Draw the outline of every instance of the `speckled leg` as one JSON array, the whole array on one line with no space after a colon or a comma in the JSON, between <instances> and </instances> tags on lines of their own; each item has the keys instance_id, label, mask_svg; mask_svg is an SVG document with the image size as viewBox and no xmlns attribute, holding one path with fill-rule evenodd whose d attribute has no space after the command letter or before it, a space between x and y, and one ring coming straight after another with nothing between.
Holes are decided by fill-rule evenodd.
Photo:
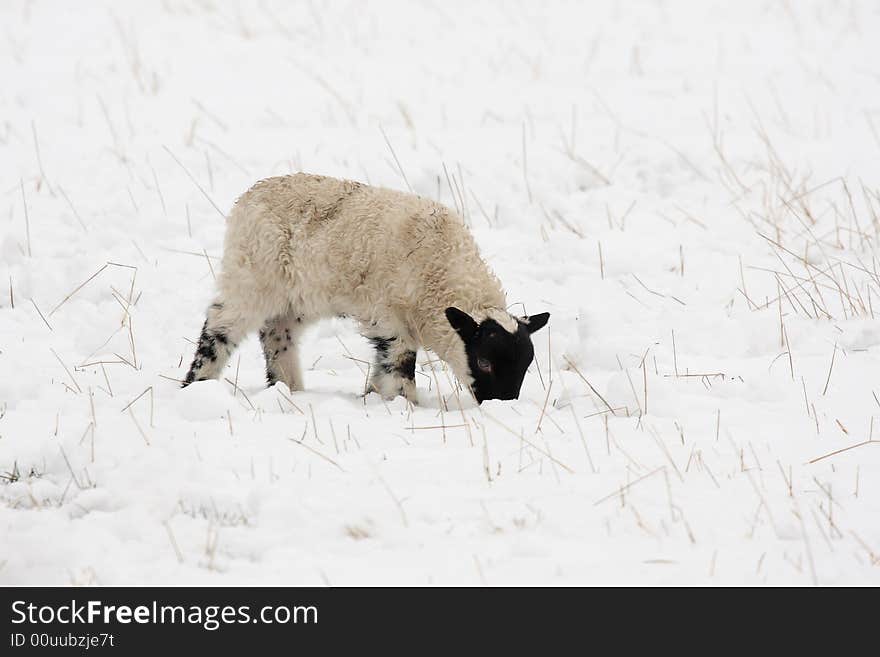
<instances>
[{"instance_id":1,"label":"speckled leg","mask_svg":"<svg viewBox=\"0 0 880 657\"><path fill-rule=\"evenodd\" d=\"M378 393L385 399L390 400L400 394L413 403L417 402L416 388L414 379L415 375L416 351L396 337L368 337L375 348L375 361L371 368L370 383L370 389Z\"/></svg>"},{"instance_id":2,"label":"speckled leg","mask_svg":"<svg viewBox=\"0 0 880 657\"><path fill-rule=\"evenodd\" d=\"M305 321L295 313L290 313L286 315L269 320L260 331L259 336L266 362L266 370L267 384L271 386L278 381L284 382L291 391L304 390L299 358L298 339L306 325Z\"/></svg>"},{"instance_id":3,"label":"speckled leg","mask_svg":"<svg viewBox=\"0 0 880 657\"><path fill-rule=\"evenodd\" d=\"M218 378L233 352L241 341L254 327L250 325L248 319L238 314L232 308L221 301L217 301L210 306L202 329L194 358L182 386L184 387L195 381Z\"/></svg>"}]
</instances>

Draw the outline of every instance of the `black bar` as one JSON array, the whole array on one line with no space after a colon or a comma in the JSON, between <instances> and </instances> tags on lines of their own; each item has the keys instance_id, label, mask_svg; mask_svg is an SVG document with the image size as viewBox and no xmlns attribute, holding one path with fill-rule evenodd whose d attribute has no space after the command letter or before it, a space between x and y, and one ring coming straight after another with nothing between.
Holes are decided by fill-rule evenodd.
<instances>
[{"instance_id":1,"label":"black bar","mask_svg":"<svg viewBox=\"0 0 880 657\"><path fill-rule=\"evenodd\" d=\"M735 644L759 640L765 650L767 638L777 637L791 643L827 628L869 629L877 621L871 605L857 601L852 590L843 592L849 603L842 606L824 598L842 599L841 592L790 590L706 589L523 589L227 588L9 588L0 588L0 656L26 653L79 654L175 654L186 649L197 649L204 654L255 654L300 653L307 649L333 655L343 650L371 654L397 646L413 656L442 649L471 655L479 648L494 656L503 645L545 653L585 654L615 646L630 655L639 645L664 655L672 645Z\"/></svg>"}]
</instances>

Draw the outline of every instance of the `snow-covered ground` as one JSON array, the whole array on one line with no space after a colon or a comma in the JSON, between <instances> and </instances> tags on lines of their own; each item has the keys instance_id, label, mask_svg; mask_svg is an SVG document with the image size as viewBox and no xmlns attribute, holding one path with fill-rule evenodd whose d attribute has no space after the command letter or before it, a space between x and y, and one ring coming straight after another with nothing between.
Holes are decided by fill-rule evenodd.
<instances>
[{"instance_id":1,"label":"snow-covered ground","mask_svg":"<svg viewBox=\"0 0 880 657\"><path fill-rule=\"evenodd\" d=\"M357 3L181 0L81 3L9 0L0 5L0 561L0 583L281 584L880 584L880 436L880 353L878 245L880 238L880 7L872 2ZM370 351L351 323L327 322L309 334L303 345L307 392L265 388L257 339L245 342L221 380L179 389L211 296L224 233L223 211L256 179L299 170L407 189L460 207L516 309L552 312L549 328L535 335L536 357L518 401L476 404L454 393L450 375L419 354L420 405L359 396Z\"/></svg>"}]
</instances>

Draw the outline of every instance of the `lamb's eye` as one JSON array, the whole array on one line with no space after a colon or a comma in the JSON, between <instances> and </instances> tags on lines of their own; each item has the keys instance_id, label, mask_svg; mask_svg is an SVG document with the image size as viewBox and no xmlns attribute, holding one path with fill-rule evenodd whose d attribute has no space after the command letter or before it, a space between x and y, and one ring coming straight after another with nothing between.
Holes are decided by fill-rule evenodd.
<instances>
[{"instance_id":1,"label":"lamb's eye","mask_svg":"<svg viewBox=\"0 0 880 657\"><path fill-rule=\"evenodd\" d=\"M487 373L492 373L492 365L487 359L483 358L477 358L477 365L480 370Z\"/></svg>"}]
</instances>

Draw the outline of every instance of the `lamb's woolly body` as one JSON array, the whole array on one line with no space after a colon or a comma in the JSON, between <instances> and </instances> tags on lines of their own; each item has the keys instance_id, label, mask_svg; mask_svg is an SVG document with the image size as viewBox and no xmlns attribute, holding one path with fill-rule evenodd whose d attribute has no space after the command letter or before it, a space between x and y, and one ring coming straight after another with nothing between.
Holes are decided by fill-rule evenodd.
<instances>
[{"instance_id":1,"label":"lamb's woolly body","mask_svg":"<svg viewBox=\"0 0 880 657\"><path fill-rule=\"evenodd\" d=\"M228 218L217 302L209 309L207 325L228 341L220 346L230 351L246 334L262 327L261 338L267 358L277 360L279 377L295 389L303 387L296 354L296 337L308 323L326 317L345 315L360 321L365 336L392 341L384 346L391 362L405 363L419 347L430 349L448 363L462 383L471 384L464 346L444 316L444 308L455 305L479 321L490 317L512 332L517 322L505 311L506 299L499 281L488 269L461 218L449 208L426 198L354 182L301 173L260 181L238 199ZM224 360L222 352L219 359L206 363L197 378L217 376ZM414 388L404 389L407 397L414 398Z\"/></svg>"}]
</instances>

